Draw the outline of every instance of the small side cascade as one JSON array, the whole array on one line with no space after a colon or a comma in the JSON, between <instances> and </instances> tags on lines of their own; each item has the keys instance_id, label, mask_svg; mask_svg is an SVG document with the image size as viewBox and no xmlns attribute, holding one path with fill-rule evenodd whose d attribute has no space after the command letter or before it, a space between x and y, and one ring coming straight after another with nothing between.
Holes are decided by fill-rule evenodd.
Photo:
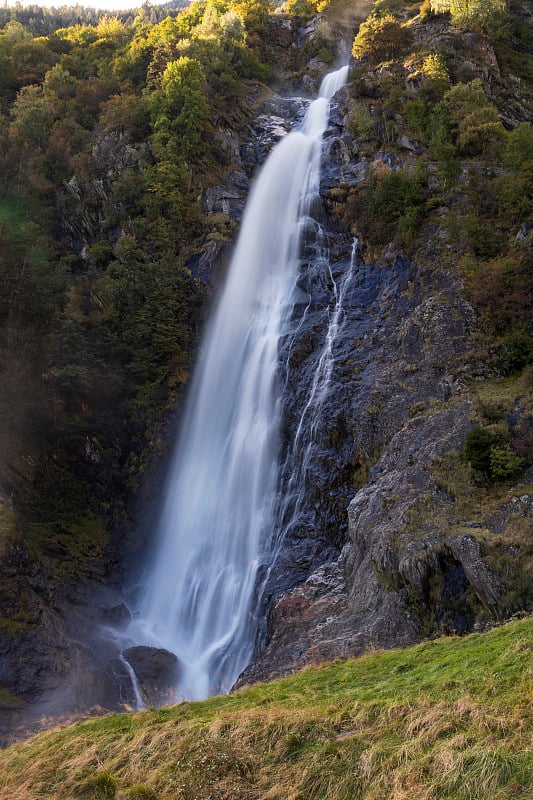
<instances>
[{"instance_id":1,"label":"small side cascade","mask_svg":"<svg viewBox=\"0 0 533 800\"><path fill-rule=\"evenodd\" d=\"M290 480L284 489L280 506L274 552L279 553L286 533L298 520L305 492L305 482L313 454L313 448L317 430L320 424L322 409L330 391L335 360L334 347L337 339L342 330L345 314L344 303L356 277L358 250L358 240L355 236L352 243L350 263L341 277L335 280L329 260L324 250L321 232L317 239L317 259L321 268L327 270L332 288L332 302L328 310L327 326L321 351L318 358L309 390L292 443L286 458L286 463L290 463L292 467ZM305 322L309 306L306 306L296 332L298 332Z\"/></svg>"},{"instance_id":2,"label":"small side cascade","mask_svg":"<svg viewBox=\"0 0 533 800\"><path fill-rule=\"evenodd\" d=\"M145 703L137 676L133 668L123 654L120 654L118 658L124 667L131 681L132 687L134 694L136 705L136 710L138 711L146 709L147 707Z\"/></svg>"}]
</instances>

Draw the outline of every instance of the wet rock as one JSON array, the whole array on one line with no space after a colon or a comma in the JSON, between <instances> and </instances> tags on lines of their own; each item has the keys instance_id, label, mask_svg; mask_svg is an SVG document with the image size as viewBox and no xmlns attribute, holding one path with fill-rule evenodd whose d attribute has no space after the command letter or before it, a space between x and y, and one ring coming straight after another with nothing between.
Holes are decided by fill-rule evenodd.
<instances>
[{"instance_id":1,"label":"wet rock","mask_svg":"<svg viewBox=\"0 0 533 800\"><path fill-rule=\"evenodd\" d=\"M113 626L118 628L122 628L127 626L131 620L131 614L125 603L119 603L118 605L110 607L100 606L98 610L98 619L104 624Z\"/></svg>"},{"instance_id":2,"label":"wet rock","mask_svg":"<svg viewBox=\"0 0 533 800\"><path fill-rule=\"evenodd\" d=\"M176 655L164 649L145 646L135 646L124 651L123 655L132 667L145 694L150 697L161 696L173 689L180 678L180 665Z\"/></svg>"}]
</instances>

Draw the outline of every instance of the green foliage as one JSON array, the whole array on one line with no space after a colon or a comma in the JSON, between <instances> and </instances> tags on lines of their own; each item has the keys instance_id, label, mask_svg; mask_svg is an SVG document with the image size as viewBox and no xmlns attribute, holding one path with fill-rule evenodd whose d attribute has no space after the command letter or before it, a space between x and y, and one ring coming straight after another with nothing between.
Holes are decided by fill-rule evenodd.
<instances>
[{"instance_id":1,"label":"green foliage","mask_svg":"<svg viewBox=\"0 0 533 800\"><path fill-rule=\"evenodd\" d=\"M467 460L476 471L487 476L491 474L491 452L496 443L494 435L484 428L478 427L469 432L465 440L464 453Z\"/></svg>"},{"instance_id":2,"label":"green foliage","mask_svg":"<svg viewBox=\"0 0 533 800\"><path fill-rule=\"evenodd\" d=\"M530 268L527 254L518 250L509 254L496 257L478 264L467 277L467 285L469 298L475 307L480 311L486 332L495 336L506 336L531 324L531 285ZM480 233L480 241L491 242L493 234L486 226Z\"/></svg>"},{"instance_id":3,"label":"green foliage","mask_svg":"<svg viewBox=\"0 0 533 800\"><path fill-rule=\"evenodd\" d=\"M447 112L443 105L440 103L432 109L428 125L428 147L430 155L437 161L439 172L444 180L446 186L453 185L459 176L461 168L456 147L453 140L453 136Z\"/></svg>"},{"instance_id":4,"label":"green foliage","mask_svg":"<svg viewBox=\"0 0 533 800\"><path fill-rule=\"evenodd\" d=\"M430 0L432 12L439 14L449 12L453 23L461 27L470 28L485 28L489 27L494 18L498 16L501 12L505 11L505 0Z\"/></svg>"},{"instance_id":5,"label":"green foliage","mask_svg":"<svg viewBox=\"0 0 533 800\"><path fill-rule=\"evenodd\" d=\"M533 127L527 123L520 123L508 136L504 152L504 159L506 164L515 171L519 171L526 168L533 169Z\"/></svg>"},{"instance_id":6,"label":"green foliage","mask_svg":"<svg viewBox=\"0 0 533 800\"><path fill-rule=\"evenodd\" d=\"M14 127L17 133L29 148L39 148L45 145L53 122L54 116L53 110L41 87L31 85L20 90L14 103L11 112Z\"/></svg>"},{"instance_id":7,"label":"green foliage","mask_svg":"<svg viewBox=\"0 0 533 800\"><path fill-rule=\"evenodd\" d=\"M59 304L64 284L64 272L63 265L50 257L50 245L36 224L28 220L27 215L21 207L13 202L0 206L0 325L17 320L27 325L35 326L37 331L42 332L47 330L60 310Z\"/></svg>"},{"instance_id":8,"label":"green foliage","mask_svg":"<svg viewBox=\"0 0 533 800\"><path fill-rule=\"evenodd\" d=\"M508 444L502 445L493 445L490 450L490 474L494 481L505 481L512 480L520 476L524 468L524 464L522 460L511 448Z\"/></svg>"},{"instance_id":9,"label":"green foliage","mask_svg":"<svg viewBox=\"0 0 533 800\"><path fill-rule=\"evenodd\" d=\"M433 105L440 100L450 85L450 74L443 56L439 54L431 54L425 58L421 68L422 84L420 91L421 96Z\"/></svg>"},{"instance_id":10,"label":"green foliage","mask_svg":"<svg viewBox=\"0 0 533 800\"><path fill-rule=\"evenodd\" d=\"M489 34L494 47L500 68L504 75L511 74L518 77L529 86L533 80L533 42L531 18L523 13L523 6L520 0L509 0L506 5L507 13L498 15L490 27Z\"/></svg>"},{"instance_id":11,"label":"green foliage","mask_svg":"<svg viewBox=\"0 0 533 800\"><path fill-rule=\"evenodd\" d=\"M309 19L317 13L316 1L310 0L288 0L284 5L285 12L303 19Z\"/></svg>"},{"instance_id":12,"label":"green foliage","mask_svg":"<svg viewBox=\"0 0 533 800\"><path fill-rule=\"evenodd\" d=\"M168 154L172 157L192 157L202 141L203 123L207 119L208 107L205 76L201 65L196 59L182 57L174 61L170 61L164 70L161 81L161 89L153 94L150 99L154 134L154 144L157 154L163 156Z\"/></svg>"},{"instance_id":13,"label":"green foliage","mask_svg":"<svg viewBox=\"0 0 533 800\"><path fill-rule=\"evenodd\" d=\"M383 245L399 234L410 243L413 239L423 215L426 181L423 174L413 173L406 170L395 172L387 171L383 173L374 174L369 183L353 192L347 203L346 212L347 221L353 222L363 239L373 245Z\"/></svg>"},{"instance_id":14,"label":"green foliage","mask_svg":"<svg viewBox=\"0 0 533 800\"><path fill-rule=\"evenodd\" d=\"M125 800L159 800L159 795L152 789L142 784L136 784L126 790L123 794Z\"/></svg>"},{"instance_id":15,"label":"green foliage","mask_svg":"<svg viewBox=\"0 0 533 800\"><path fill-rule=\"evenodd\" d=\"M357 137L359 141L371 141L376 138L376 131L375 122L363 104L354 103L350 110L349 119L348 123L350 132Z\"/></svg>"},{"instance_id":16,"label":"green foliage","mask_svg":"<svg viewBox=\"0 0 533 800\"><path fill-rule=\"evenodd\" d=\"M80 787L80 797L84 800L114 800L117 788L117 781L111 773L103 771L87 778L83 782Z\"/></svg>"},{"instance_id":17,"label":"green foliage","mask_svg":"<svg viewBox=\"0 0 533 800\"><path fill-rule=\"evenodd\" d=\"M533 337L524 332L516 329L514 332L501 339L500 360L501 367L504 375L512 375L522 371L525 366L533 361Z\"/></svg>"},{"instance_id":18,"label":"green foliage","mask_svg":"<svg viewBox=\"0 0 533 800\"><path fill-rule=\"evenodd\" d=\"M355 58L363 58L373 63L377 63L399 57L407 52L412 45L413 39L410 29L399 22L389 13L384 16L370 16L365 22L361 23L359 30L353 42L352 53Z\"/></svg>"},{"instance_id":19,"label":"green foliage","mask_svg":"<svg viewBox=\"0 0 533 800\"><path fill-rule=\"evenodd\" d=\"M388 15L397 16L404 12L406 7L405 0L374 0L372 8L372 16L384 16Z\"/></svg>"},{"instance_id":20,"label":"green foliage","mask_svg":"<svg viewBox=\"0 0 533 800\"><path fill-rule=\"evenodd\" d=\"M469 432L465 440L464 453L466 458L474 469L485 478L495 483L516 479L524 471L524 461L513 451L508 443L499 443L496 437L491 432L484 428L478 427Z\"/></svg>"},{"instance_id":21,"label":"green foliage","mask_svg":"<svg viewBox=\"0 0 533 800\"><path fill-rule=\"evenodd\" d=\"M402 113L410 129L418 138L425 139L429 125L430 119L429 109L427 103L420 99L406 101L403 106Z\"/></svg>"},{"instance_id":22,"label":"green foliage","mask_svg":"<svg viewBox=\"0 0 533 800\"><path fill-rule=\"evenodd\" d=\"M468 84L458 84L447 91L444 96L442 102L443 106L446 111L456 138L456 144L465 155L482 155L495 158L501 151L501 147L507 135L500 121L495 106L487 100L480 80L476 79Z\"/></svg>"}]
</instances>

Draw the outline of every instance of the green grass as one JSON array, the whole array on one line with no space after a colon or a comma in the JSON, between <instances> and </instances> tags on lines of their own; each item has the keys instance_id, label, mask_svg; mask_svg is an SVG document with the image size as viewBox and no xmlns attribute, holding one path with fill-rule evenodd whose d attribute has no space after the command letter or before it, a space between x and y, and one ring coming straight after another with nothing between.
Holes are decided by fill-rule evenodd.
<instances>
[{"instance_id":1,"label":"green grass","mask_svg":"<svg viewBox=\"0 0 533 800\"><path fill-rule=\"evenodd\" d=\"M290 678L246 688L231 695L137 714L110 716L45 733L0 752L0 797L12 800L49 800L149 798L153 800L210 800L266 798L281 800L402 800L529 800L533 797L532 676L533 619L522 619L484 634L427 642L408 649L373 653L356 660L309 668Z\"/></svg>"}]
</instances>

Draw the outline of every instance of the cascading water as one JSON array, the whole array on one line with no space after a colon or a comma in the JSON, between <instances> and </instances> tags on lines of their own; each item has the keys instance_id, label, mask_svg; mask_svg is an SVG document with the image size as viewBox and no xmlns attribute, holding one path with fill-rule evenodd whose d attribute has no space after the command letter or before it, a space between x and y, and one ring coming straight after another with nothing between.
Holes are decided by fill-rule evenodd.
<instances>
[{"instance_id":1,"label":"cascading water","mask_svg":"<svg viewBox=\"0 0 533 800\"><path fill-rule=\"evenodd\" d=\"M313 454L313 446L316 432L320 422L323 405L329 393L334 363L333 345L342 329L345 297L352 284L357 264L358 240L353 238L350 266L336 282L329 261L325 255L321 228L317 233L317 239L315 261L319 261L327 269L332 287L333 307L328 309L327 324L323 345L318 358L309 389L287 457L292 466L290 478L281 498L276 538L272 550L271 565L272 567L281 547L288 528L298 521L302 499L305 495L305 480ZM304 325L307 308L301 318Z\"/></svg>"},{"instance_id":2,"label":"cascading water","mask_svg":"<svg viewBox=\"0 0 533 800\"><path fill-rule=\"evenodd\" d=\"M328 119L330 99L347 79L348 66L325 77L317 100L309 105L301 130L288 134L274 149L265 164L248 201L237 246L221 299L210 323L193 381L173 464L158 533L157 553L146 580L136 619L127 631L131 641L165 648L177 654L182 672L176 695L194 700L230 688L252 656L255 635L254 612L257 601L257 574L261 563L268 563L277 502L278 454L280 407L278 374L279 342L292 312L301 236L318 195L321 141Z\"/></svg>"}]
</instances>

